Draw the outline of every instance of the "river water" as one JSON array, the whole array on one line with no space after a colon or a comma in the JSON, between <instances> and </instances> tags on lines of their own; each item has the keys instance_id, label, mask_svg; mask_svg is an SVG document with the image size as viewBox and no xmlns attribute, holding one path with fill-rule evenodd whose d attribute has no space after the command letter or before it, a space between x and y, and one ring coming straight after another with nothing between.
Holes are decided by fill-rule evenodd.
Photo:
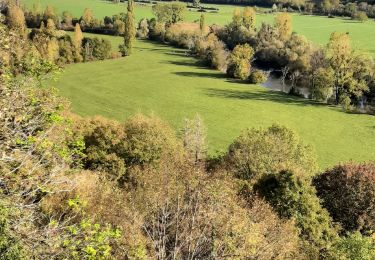
<instances>
[{"instance_id":1,"label":"river water","mask_svg":"<svg viewBox=\"0 0 375 260\"><path fill-rule=\"evenodd\" d=\"M283 86L280 78L276 76L271 73L270 72L267 81L260 85L268 89L276 91L281 91L287 93L291 90L291 85L287 83ZM296 89L300 95L301 94L303 97L308 98L309 98L310 92L308 88L304 87L296 87Z\"/></svg>"}]
</instances>

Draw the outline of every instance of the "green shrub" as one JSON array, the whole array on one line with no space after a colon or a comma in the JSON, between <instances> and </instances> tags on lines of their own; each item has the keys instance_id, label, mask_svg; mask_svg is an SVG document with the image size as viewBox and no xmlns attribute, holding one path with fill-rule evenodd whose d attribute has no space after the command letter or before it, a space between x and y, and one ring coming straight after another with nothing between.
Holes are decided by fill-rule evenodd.
<instances>
[{"instance_id":1,"label":"green shrub","mask_svg":"<svg viewBox=\"0 0 375 260\"><path fill-rule=\"evenodd\" d=\"M357 20L361 22L364 22L368 20L368 16L367 16L366 12L360 11L356 11L358 12L353 13L352 18L353 20Z\"/></svg>"},{"instance_id":2,"label":"green shrub","mask_svg":"<svg viewBox=\"0 0 375 260\"><path fill-rule=\"evenodd\" d=\"M85 61L100 60L102 60L110 58L111 56L112 45L111 44L108 40L104 39L94 38L88 38L84 37L82 42L83 48L83 56Z\"/></svg>"},{"instance_id":3,"label":"green shrub","mask_svg":"<svg viewBox=\"0 0 375 260\"><path fill-rule=\"evenodd\" d=\"M180 152L178 148L179 146L175 133L171 128L159 119L155 117L148 117L141 114L137 114L126 121L124 127L126 143L125 154L125 159L128 164L132 164L143 165L157 162L164 155L172 156Z\"/></svg>"},{"instance_id":4,"label":"green shrub","mask_svg":"<svg viewBox=\"0 0 375 260\"><path fill-rule=\"evenodd\" d=\"M63 241L62 247L65 248L64 253L68 258L73 259L109 259L111 256L111 251L112 249L111 244L115 242L121 235L121 233L118 229L114 229L110 226L102 227L98 224L94 223L90 220L83 220L77 225L73 225L67 228L68 238Z\"/></svg>"},{"instance_id":5,"label":"green shrub","mask_svg":"<svg viewBox=\"0 0 375 260\"><path fill-rule=\"evenodd\" d=\"M358 232L356 232L351 234L346 237L340 239L337 243L334 248L336 255L334 256L340 259L363 260L371 260L375 259L375 246L374 239L370 237L363 236Z\"/></svg>"},{"instance_id":6,"label":"green shrub","mask_svg":"<svg viewBox=\"0 0 375 260\"><path fill-rule=\"evenodd\" d=\"M250 62L254 54L254 50L251 46L247 44L242 44L244 45L237 45L233 50L230 56L230 61L227 72L228 75L239 79L244 80L248 78L250 74L251 67L251 63Z\"/></svg>"},{"instance_id":7,"label":"green shrub","mask_svg":"<svg viewBox=\"0 0 375 260\"><path fill-rule=\"evenodd\" d=\"M255 191L269 203L281 217L287 218L295 220L296 224L300 231L300 237L304 240L307 254L312 255L319 256L320 252L328 249L337 235L336 231L333 226L328 212L321 206L315 190L311 185L310 181L300 177L302 175L289 170L283 170L281 172L264 176L255 186Z\"/></svg>"},{"instance_id":8,"label":"green shrub","mask_svg":"<svg viewBox=\"0 0 375 260\"><path fill-rule=\"evenodd\" d=\"M259 84L263 83L267 81L267 74L264 72L260 70L254 70L250 75L249 80L251 84Z\"/></svg>"},{"instance_id":9,"label":"green shrub","mask_svg":"<svg viewBox=\"0 0 375 260\"><path fill-rule=\"evenodd\" d=\"M0 201L0 259L3 260L12 260L25 259L25 253L22 249L17 239L11 232L9 229L8 223L9 221L9 217L8 210L2 205L2 201Z\"/></svg>"},{"instance_id":10,"label":"green shrub","mask_svg":"<svg viewBox=\"0 0 375 260\"><path fill-rule=\"evenodd\" d=\"M308 176L312 176L317 169L315 156L311 148L302 143L294 132L287 128L278 125L274 125L266 129L249 129L245 131L230 145L229 150L225 158L228 166L234 173L236 177L246 180L256 180L263 176L261 175L277 172L282 169L289 168L298 168L303 170Z\"/></svg>"},{"instance_id":11,"label":"green shrub","mask_svg":"<svg viewBox=\"0 0 375 260\"><path fill-rule=\"evenodd\" d=\"M125 143L123 126L114 121L109 120L99 117L94 118L77 124L76 126L78 134L82 135L85 144L84 155L85 153L84 163L85 169L104 171L108 173L111 179L117 179L124 175L126 170L124 157L125 151Z\"/></svg>"}]
</instances>

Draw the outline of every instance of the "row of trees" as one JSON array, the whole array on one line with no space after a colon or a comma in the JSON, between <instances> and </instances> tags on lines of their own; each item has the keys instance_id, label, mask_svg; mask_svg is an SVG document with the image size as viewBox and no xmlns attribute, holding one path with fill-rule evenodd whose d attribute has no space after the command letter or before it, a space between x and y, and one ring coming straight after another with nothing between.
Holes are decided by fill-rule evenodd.
<instances>
[{"instance_id":1,"label":"row of trees","mask_svg":"<svg viewBox=\"0 0 375 260\"><path fill-rule=\"evenodd\" d=\"M300 0L276 0L272 8L274 11L287 9L291 11L296 10L300 12L319 14L329 15L346 16L356 20L362 21L366 21L370 17L375 18L375 4L371 1L363 1L359 2L353 1L327 0L316 0L312 1Z\"/></svg>"},{"instance_id":2,"label":"row of trees","mask_svg":"<svg viewBox=\"0 0 375 260\"><path fill-rule=\"evenodd\" d=\"M43 12L38 4L34 4L33 9L24 11L27 27L32 28L40 28L42 22L47 23L47 19L52 19L58 29L67 30L73 30L78 23L83 31L96 33L116 35L123 35L125 31L126 17L126 13L122 13L115 15L111 17L107 16L102 19L97 19L94 15L93 11L89 8L85 8L85 9L81 17L74 17L70 12L66 11L63 12L62 15L57 14L55 10L52 6L48 5Z\"/></svg>"},{"instance_id":3,"label":"row of trees","mask_svg":"<svg viewBox=\"0 0 375 260\"><path fill-rule=\"evenodd\" d=\"M43 13L42 11L41 13L39 5L35 4L32 10L26 11L22 23L26 23L27 27L32 28L44 28L46 23L47 24L53 25L54 29L71 30L81 33L81 27L84 32L88 32L113 35L122 35L124 38L124 43L120 47L120 52L123 56L130 55L136 34L136 29L134 13L134 1L128 1L127 13L122 13L110 17L106 16L103 20L96 19L91 9L87 8L85 9L83 14L79 19L73 17L69 12L64 11L61 18L57 15L54 8L48 5ZM85 60L104 59L109 58L111 54L111 50L110 43L104 39L100 40L96 38L94 39L88 39L84 41L83 54ZM13 5L19 13L13 13L13 7L11 7L8 16L17 17L21 15L22 10L18 6ZM65 49L59 52L73 52L66 49L68 45L66 39L63 43ZM63 57L64 60L70 60L70 58ZM65 35L65 39L71 36ZM74 58L74 61L80 59Z\"/></svg>"},{"instance_id":4,"label":"row of trees","mask_svg":"<svg viewBox=\"0 0 375 260\"><path fill-rule=\"evenodd\" d=\"M296 11L310 14L315 13L313 14L329 15L346 16L356 20L364 21L368 19L368 17L375 18L375 6L373 1L362 1L358 2L356 1L334 0L264 0L203 0L202 3L225 4L241 5L257 7L257 6L270 7L272 12L281 11L290 11L292 12ZM197 4L194 0L193 2L193 6L199 6L200 2L199 0Z\"/></svg>"},{"instance_id":5,"label":"row of trees","mask_svg":"<svg viewBox=\"0 0 375 260\"><path fill-rule=\"evenodd\" d=\"M52 9L47 7L44 17L48 20L40 20L40 27L32 29L31 31L27 30L26 24L27 25L24 13L20 7L15 4L10 3L5 10L5 21L10 28L19 32L24 38L26 42L30 41L37 55L40 55L44 59L60 65L71 63L86 61L99 60L118 57L120 55L115 52L112 52L112 48L111 44L108 40L95 38L91 39L83 36L79 23L76 23L74 29L74 34L69 34L63 33L57 30L55 22L56 17L52 15Z\"/></svg>"}]
</instances>

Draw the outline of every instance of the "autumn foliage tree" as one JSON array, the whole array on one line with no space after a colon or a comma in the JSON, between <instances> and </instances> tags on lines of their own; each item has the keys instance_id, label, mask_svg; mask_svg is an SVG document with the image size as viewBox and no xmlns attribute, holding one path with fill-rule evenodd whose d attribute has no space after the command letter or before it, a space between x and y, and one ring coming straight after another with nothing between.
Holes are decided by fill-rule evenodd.
<instances>
[{"instance_id":1,"label":"autumn foliage tree","mask_svg":"<svg viewBox=\"0 0 375 260\"><path fill-rule=\"evenodd\" d=\"M256 24L256 13L254 9L255 8L249 7L245 7L243 11L243 25L248 29L253 29L254 31Z\"/></svg>"},{"instance_id":2,"label":"autumn foliage tree","mask_svg":"<svg viewBox=\"0 0 375 260\"><path fill-rule=\"evenodd\" d=\"M123 55L130 55L132 52L133 47L135 39L136 31L134 13L134 4L133 0L129 0L128 3L127 12L125 22L124 42Z\"/></svg>"},{"instance_id":3,"label":"autumn foliage tree","mask_svg":"<svg viewBox=\"0 0 375 260\"><path fill-rule=\"evenodd\" d=\"M7 23L10 28L17 29L21 31L23 31L24 30L26 26L24 13L20 7L14 4L10 4L8 7L7 19Z\"/></svg>"},{"instance_id":4,"label":"autumn foliage tree","mask_svg":"<svg viewBox=\"0 0 375 260\"><path fill-rule=\"evenodd\" d=\"M278 30L279 30L281 39L286 40L291 36L292 32L292 18L290 14L286 13L281 13L277 15L275 19L275 25Z\"/></svg>"},{"instance_id":5,"label":"autumn foliage tree","mask_svg":"<svg viewBox=\"0 0 375 260\"><path fill-rule=\"evenodd\" d=\"M330 40L327 46L328 52L328 58L330 65L334 72L334 96L337 104L342 104L345 108L349 108L364 92L368 90L368 85L366 79L371 73L373 66L373 61L370 59L354 52L351 46L349 35L345 33L335 32L331 34Z\"/></svg>"},{"instance_id":6,"label":"autumn foliage tree","mask_svg":"<svg viewBox=\"0 0 375 260\"><path fill-rule=\"evenodd\" d=\"M277 172L282 169L300 169L307 177L313 175L317 169L316 158L310 146L304 144L292 130L278 125L274 125L266 129L249 129L243 132L229 147L225 160L230 170L234 173L237 178L253 182L258 180L265 175L273 172Z\"/></svg>"},{"instance_id":7,"label":"autumn foliage tree","mask_svg":"<svg viewBox=\"0 0 375 260\"><path fill-rule=\"evenodd\" d=\"M80 50L82 46L83 34L80 27L79 23L76 23L74 31L73 40L74 46L77 50L81 51Z\"/></svg>"},{"instance_id":8,"label":"autumn foliage tree","mask_svg":"<svg viewBox=\"0 0 375 260\"><path fill-rule=\"evenodd\" d=\"M227 73L232 76L239 79L244 80L248 78L250 74L251 66L251 60L254 54L254 49L247 44L243 44L245 45L237 45L232 52L230 56L230 63L228 68Z\"/></svg>"},{"instance_id":9,"label":"autumn foliage tree","mask_svg":"<svg viewBox=\"0 0 375 260\"><path fill-rule=\"evenodd\" d=\"M85 26L89 27L93 25L92 24L94 23L94 16L92 10L89 8L85 8L84 12L81 18L81 26L83 27L87 27Z\"/></svg>"},{"instance_id":10,"label":"autumn foliage tree","mask_svg":"<svg viewBox=\"0 0 375 260\"><path fill-rule=\"evenodd\" d=\"M375 211L373 206L375 203L375 163L370 163L356 164L352 163L344 164L336 166L324 172L315 178L314 183L316 187L318 196L322 199L324 205L330 213L333 219L341 224L345 231L359 231L364 234L371 235L375 229Z\"/></svg>"}]
</instances>

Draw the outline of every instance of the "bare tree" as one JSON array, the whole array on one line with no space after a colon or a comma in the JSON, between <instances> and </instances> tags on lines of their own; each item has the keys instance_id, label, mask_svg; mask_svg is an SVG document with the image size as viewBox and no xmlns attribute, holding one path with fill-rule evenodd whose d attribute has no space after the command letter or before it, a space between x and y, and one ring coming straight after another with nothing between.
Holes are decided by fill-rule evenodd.
<instances>
[{"instance_id":1,"label":"bare tree","mask_svg":"<svg viewBox=\"0 0 375 260\"><path fill-rule=\"evenodd\" d=\"M184 146L189 158L193 164L197 166L201 164L205 159L207 154L206 135L206 130L203 121L199 115L197 115L192 119L185 119L185 123L184 127L182 131L183 141Z\"/></svg>"},{"instance_id":2,"label":"bare tree","mask_svg":"<svg viewBox=\"0 0 375 260\"><path fill-rule=\"evenodd\" d=\"M282 91L285 92L285 85L287 76L289 72L289 68L290 67L286 66L281 69L282 75L281 79L282 87Z\"/></svg>"}]
</instances>

